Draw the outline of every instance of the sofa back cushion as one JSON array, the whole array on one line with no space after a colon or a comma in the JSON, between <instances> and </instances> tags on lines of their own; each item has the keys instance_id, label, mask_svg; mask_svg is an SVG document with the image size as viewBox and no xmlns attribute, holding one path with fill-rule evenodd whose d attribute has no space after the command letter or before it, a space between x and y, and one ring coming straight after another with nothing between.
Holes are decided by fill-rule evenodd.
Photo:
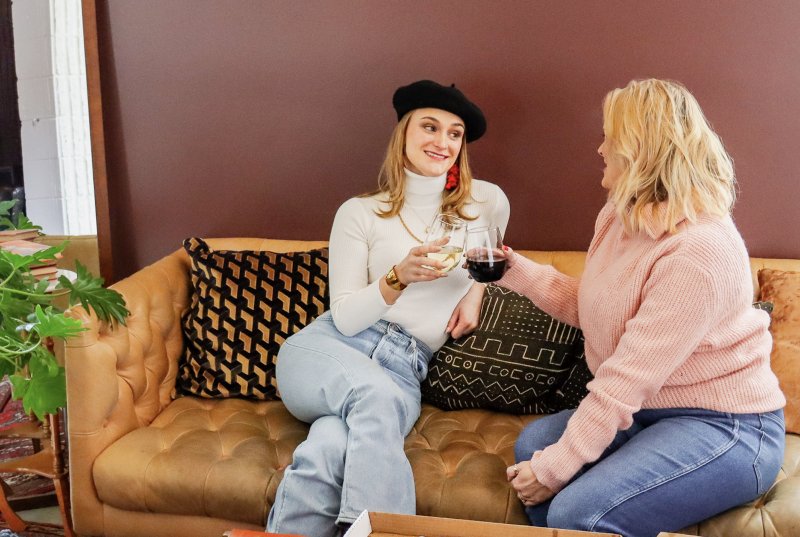
<instances>
[{"instance_id":1,"label":"sofa back cushion","mask_svg":"<svg viewBox=\"0 0 800 537\"><path fill-rule=\"evenodd\" d=\"M191 238L184 241L184 247L190 257L192 294L190 306L182 318L185 349L180 361L177 387L180 392L207 398L242 397L264 400L278 399L278 394L274 374L275 362L280 345L290 336L305 326L329 307L327 280L327 249L282 253L263 251L212 251L203 239Z\"/></svg>"},{"instance_id":2,"label":"sofa back cushion","mask_svg":"<svg viewBox=\"0 0 800 537\"><path fill-rule=\"evenodd\" d=\"M479 325L473 333L457 339L450 338L434 355L430 363L428 375L422 386L423 401L448 410L479 408L519 414L533 414L550 413L577 406L586 393L586 384L591 378L583 353L583 335L579 329L557 321L520 294L490 283L484 294Z\"/></svg>"},{"instance_id":3,"label":"sofa back cushion","mask_svg":"<svg viewBox=\"0 0 800 537\"><path fill-rule=\"evenodd\" d=\"M758 272L762 300L772 302L774 306L770 328L773 339L773 348L771 356L771 366L778 379L787 400L785 411L786 431L800 434L800 272L764 269Z\"/></svg>"}]
</instances>

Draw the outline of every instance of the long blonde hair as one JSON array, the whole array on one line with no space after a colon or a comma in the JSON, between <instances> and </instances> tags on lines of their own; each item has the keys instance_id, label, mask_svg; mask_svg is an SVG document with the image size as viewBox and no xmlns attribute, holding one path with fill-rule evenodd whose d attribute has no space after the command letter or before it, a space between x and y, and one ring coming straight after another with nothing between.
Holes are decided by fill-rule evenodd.
<instances>
[{"instance_id":1,"label":"long blonde hair","mask_svg":"<svg viewBox=\"0 0 800 537\"><path fill-rule=\"evenodd\" d=\"M684 86L676 82L654 79L631 81L625 88L613 90L606 95L603 107L604 122L603 131L609 143L609 157L619 159L623 172L609 194L626 229L631 232L644 231L654 237L663 231L676 232L678 224L683 218L695 223L700 213L722 216L729 214L736 199L736 183L732 161L717 134L713 131L696 100Z\"/></svg>"},{"instance_id":2,"label":"long blonde hair","mask_svg":"<svg viewBox=\"0 0 800 537\"><path fill-rule=\"evenodd\" d=\"M405 174L404 169L405 155L406 132L413 110L404 115L396 125L390 138L385 157L378 176L378 189L362 195L364 197L380 194L386 194L389 207L386 211L379 210L375 212L382 218L389 218L398 214L402 208L405 200ZM475 217L464 213L465 207L472 199L471 192L472 174L469 164L466 143L463 143L456 161L460 171L460 179L457 187L450 191L445 191L440 212L456 214L463 219L474 220Z\"/></svg>"}]
</instances>

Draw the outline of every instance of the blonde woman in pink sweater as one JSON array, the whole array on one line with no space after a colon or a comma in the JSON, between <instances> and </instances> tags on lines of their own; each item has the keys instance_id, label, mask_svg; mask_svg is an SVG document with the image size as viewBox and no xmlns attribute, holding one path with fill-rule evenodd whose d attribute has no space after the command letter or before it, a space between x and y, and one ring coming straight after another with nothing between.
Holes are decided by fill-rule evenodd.
<instances>
[{"instance_id":1,"label":"blonde woman in pink sweater","mask_svg":"<svg viewBox=\"0 0 800 537\"><path fill-rule=\"evenodd\" d=\"M518 256L499 284L524 294L552 316L583 329L587 362L594 375L588 394L577 408L531 422L516 443L516 463L507 474L533 525L618 533L628 537L643 537L680 529L755 498L771 487L783 460L785 399L769 366L771 343L768 314L751 306L753 290L747 250L730 214L736 191L732 162L692 95L679 83L652 79L632 82L607 94L604 103L604 140L598 150L605 164L602 186L608 190L608 201L598 216L583 275L578 280Z\"/></svg>"}]
</instances>

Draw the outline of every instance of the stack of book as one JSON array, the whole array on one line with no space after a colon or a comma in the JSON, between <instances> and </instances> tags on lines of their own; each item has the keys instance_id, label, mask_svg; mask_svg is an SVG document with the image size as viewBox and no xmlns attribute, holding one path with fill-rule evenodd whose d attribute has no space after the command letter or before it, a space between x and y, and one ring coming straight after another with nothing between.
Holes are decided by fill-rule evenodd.
<instances>
[{"instance_id":1,"label":"stack of book","mask_svg":"<svg viewBox=\"0 0 800 537\"><path fill-rule=\"evenodd\" d=\"M4 230L0 231L0 244L3 243L14 240L28 240L37 238L40 234L37 229L16 229L12 230Z\"/></svg>"},{"instance_id":2,"label":"stack of book","mask_svg":"<svg viewBox=\"0 0 800 537\"><path fill-rule=\"evenodd\" d=\"M16 238L9 240L0 240L0 248L18 255L31 255L41 251L46 250L50 246L26 240ZM58 271L56 263L63 256L59 253L54 258L50 259L42 260L30 266L30 273L39 280L47 280L52 281L57 279ZM8 232L4 231L0 231L0 236ZM23 230L27 232L32 230Z\"/></svg>"}]
</instances>

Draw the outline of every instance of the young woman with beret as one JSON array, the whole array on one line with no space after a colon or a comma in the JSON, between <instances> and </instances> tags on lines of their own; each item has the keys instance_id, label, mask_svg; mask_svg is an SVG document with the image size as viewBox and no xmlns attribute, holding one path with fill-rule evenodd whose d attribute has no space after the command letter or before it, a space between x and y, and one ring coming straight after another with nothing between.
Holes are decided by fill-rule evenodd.
<instances>
[{"instance_id":1,"label":"young woman with beret","mask_svg":"<svg viewBox=\"0 0 800 537\"><path fill-rule=\"evenodd\" d=\"M498 283L526 295L552 316L583 329L587 363L594 374L586 397L577 408L532 421L516 442L516 464L506 472L533 525L615 533L628 537L654 537L661 531L676 531L760 496L771 486L781 466L784 447L783 395L770 366L771 339L767 312L752 308L753 288L748 253L730 215L736 192L732 162L693 96L679 83L652 79L632 82L607 94L604 103L604 140L598 151L605 164L602 186L609 191L608 200L598 217L581 278L575 279L516 255L510 269Z\"/></svg>"},{"instance_id":2,"label":"young woman with beret","mask_svg":"<svg viewBox=\"0 0 800 537\"><path fill-rule=\"evenodd\" d=\"M499 186L472 178L465 144L482 137L487 126L481 110L454 87L423 80L397 89L392 100L399 121L392 134L380 174L378 191L347 200L338 210L331 230L329 270L331 309L281 345L276 373L281 396L290 413L311 425L308 438L299 445L279 487L266 529L271 532L300 534L309 537L332 537L353 522L363 509L412 515L416 512L414 481L402 444L420 414L420 382L425 378L432 353L444 343L450 333L456 338L477 326L484 285L472 281L462 267L443 273L444 265L425 256L440 249L441 243L425 244L426 230L438 213L452 213L476 225L499 226L504 232L509 216L509 202Z\"/></svg>"}]
</instances>

